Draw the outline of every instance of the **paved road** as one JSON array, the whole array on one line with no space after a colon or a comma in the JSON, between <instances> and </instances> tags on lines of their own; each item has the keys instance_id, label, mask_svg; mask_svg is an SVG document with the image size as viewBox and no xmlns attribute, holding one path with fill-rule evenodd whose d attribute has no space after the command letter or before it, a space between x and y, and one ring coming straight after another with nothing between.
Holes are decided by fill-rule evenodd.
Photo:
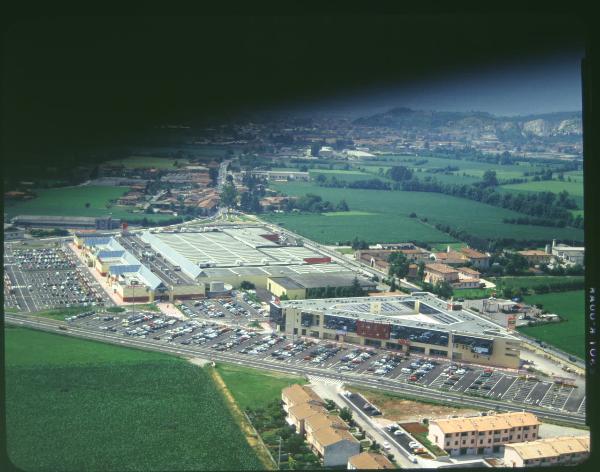
<instances>
[{"instance_id":1,"label":"paved road","mask_svg":"<svg viewBox=\"0 0 600 472\"><path fill-rule=\"evenodd\" d=\"M173 354L192 357L203 357L216 361L229 362L256 368L283 372L301 376L312 375L332 378L347 383L374 389L407 394L417 399L435 400L488 410L493 409L512 411L522 411L523 406L511 404L495 400L467 396L452 392L439 392L420 385L400 383L394 379L382 378L370 378L353 373L331 373L315 367L299 365L286 365L265 359L251 359L232 352L219 352L199 346L187 346L157 343L151 340L130 338L124 339L120 336L110 333L98 332L94 330L71 326L65 331L58 331L58 327L64 323L52 320L23 315L15 315L5 314L5 322L42 330L106 342L119 345L124 345ZM584 415L550 410L539 406L531 406L526 408L541 418L556 421L575 426L586 424Z\"/></svg>"}]
</instances>

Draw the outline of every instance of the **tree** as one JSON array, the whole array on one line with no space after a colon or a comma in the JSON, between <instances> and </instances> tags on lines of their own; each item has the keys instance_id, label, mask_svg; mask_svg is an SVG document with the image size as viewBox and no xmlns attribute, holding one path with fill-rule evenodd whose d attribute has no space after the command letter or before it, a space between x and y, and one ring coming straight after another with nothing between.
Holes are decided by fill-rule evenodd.
<instances>
[{"instance_id":1,"label":"tree","mask_svg":"<svg viewBox=\"0 0 600 472\"><path fill-rule=\"evenodd\" d=\"M421 262L418 263L418 269L417 273L419 280L423 280L425 276L425 263L421 261Z\"/></svg>"},{"instance_id":2,"label":"tree","mask_svg":"<svg viewBox=\"0 0 600 472\"><path fill-rule=\"evenodd\" d=\"M334 401L330 399L325 399L325 408L329 411L334 410L336 407L336 405Z\"/></svg>"},{"instance_id":3,"label":"tree","mask_svg":"<svg viewBox=\"0 0 600 472\"><path fill-rule=\"evenodd\" d=\"M294 470L296 469L297 463L296 458L295 460L291 454L288 457L288 467L290 470Z\"/></svg>"},{"instance_id":4,"label":"tree","mask_svg":"<svg viewBox=\"0 0 600 472\"><path fill-rule=\"evenodd\" d=\"M318 184L322 184L326 182L327 181L327 177L323 174L318 174L315 180Z\"/></svg>"},{"instance_id":5,"label":"tree","mask_svg":"<svg viewBox=\"0 0 600 472\"><path fill-rule=\"evenodd\" d=\"M410 180L413 174L412 170L404 166L392 166L387 172L388 177L395 181L399 181Z\"/></svg>"},{"instance_id":6,"label":"tree","mask_svg":"<svg viewBox=\"0 0 600 472\"><path fill-rule=\"evenodd\" d=\"M344 211L349 211L349 208L345 200L343 198L338 204L336 208L337 211L346 212Z\"/></svg>"},{"instance_id":7,"label":"tree","mask_svg":"<svg viewBox=\"0 0 600 472\"><path fill-rule=\"evenodd\" d=\"M235 187L231 184L225 184L221 192L221 203L227 207L231 207L235 205L237 198L237 191Z\"/></svg>"},{"instance_id":8,"label":"tree","mask_svg":"<svg viewBox=\"0 0 600 472\"><path fill-rule=\"evenodd\" d=\"M85 208L90 208L90 203L88 202L85 203Z\"/></svg>"},{"instance_id":9,"label":"tree","mask_svg":"<svg viewBox=\"0 0 600 472\"><path fill-rule=\"evenodd\" d=\"M441 282L439 282L434 285L433 289L434 293L438 295L443 298L449 298L453 295L453 291L452 287L449 282L445 281Z\"/></svg>"},{"instance_id":10,"label":"tree","mask_svg":"<svg viewBox=\"0 0 600 472\"><path fill-rule=\"evenodd\" d=\"M397 288L395 278L392 278L391 281L390 287L389 291L391 292L395 292Z\"/></svg>"},{"instance_id":11,"label":"tree","mask_svg":"<svg viewBox=\"0 0 600 472\"><path fill-rule=\"evenodd\" d=\"M248 281L245 280L241 282L240 287L240 288L244 290L248 290L255 289L255 285L252 283Z\"/></svg>"},{"instance_id":12,"label":"tree","mask_svg":"<svg viewBox=\"0 0 600 472\"><path fill-rule=\"evenodd\" d=\"M351 411L348 407L344 407L340 410L340 414L339 415L341 419L347 423L349 423L352 419L353 416Z\"/></svg>"},{"instance_id":13,"label":"tree","mask_svg":"<svg viewBox=\"0 0 600 472\"><path fill-rule=\"evenodd\" d=\"M496 176L496 172L492 170L488 170L483 174L482 185L484 187L493 187L498 186L498 181Z\"/></svg>"},{"instance_id":14,"label":"tree","mask_svg":"<svg viewBox=\"0 0 600 472\"><path fill-rule=\"evenodd\" d=\"M388 272L390 276L396 276L400 278L404 278L408 274L409 268L409 261L403 253L399 252L396 252L391 254L388 258L389 266L389 272Z\"/></svg>"},{"instance_id":15,"label":"tree","mask_svg":"<svg viewBox=\"0 0 600 472\"><path fill-rule=\"evenodd\" d=\"M311 146L311 156L316 157L320 156L319 155L319 152L321 148L321 144L319 143L313 143Z\"/></svg>"}]
</instances>

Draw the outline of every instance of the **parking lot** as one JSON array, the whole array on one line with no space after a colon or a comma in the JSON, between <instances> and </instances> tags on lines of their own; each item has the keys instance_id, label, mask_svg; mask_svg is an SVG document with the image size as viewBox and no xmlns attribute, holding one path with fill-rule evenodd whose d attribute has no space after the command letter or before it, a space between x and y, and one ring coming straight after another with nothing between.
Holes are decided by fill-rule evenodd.
<instances>
[{"instance_id":1,"label":"parking lot","mask_svg":"<svg viewBox=\"0 0 600 472\"><path fill-rule=\"evenodd\" d=\"M90 275L86 267L81 264L74 255L63 246L54 244L48 246L31 248L12 245L5 245L4 261L5 275L5 294L9 294L5 301L5 308L11 308L25 312L32 312L57 308L69 308L77 306L105 306L108 302L106 295L100 286Z\"/></svg>"},{"instance_id":2,"label":"parking lot","mask_svg":"<svg viewBox=\"0 0 600 472\"><path fill-rule=\"evenodd\" d=\"M443 358L432 359L413 354L409 356L379 349L305 338L288 338L240 324L233 324L218 313L232 310L235 305L232 299L217 300L202 300L195 308L197 312L204 312L203 317L189 309L188 320L182 320L151 312L126 312L122 314L103 314L67 321L96 329L112 332L117 336L134 336L146 338L159 343L178 343L193 349L214 350L257 359L267 359L288 365L309 366L322 369L331 373L348 372L426 386L434 389L474 395L526 405L532 405L581 413L585 412L584 392L579 388L557 385L548 380L522 376L508 371L469 365L460 365Z\"/></svg>"}]
</instances>

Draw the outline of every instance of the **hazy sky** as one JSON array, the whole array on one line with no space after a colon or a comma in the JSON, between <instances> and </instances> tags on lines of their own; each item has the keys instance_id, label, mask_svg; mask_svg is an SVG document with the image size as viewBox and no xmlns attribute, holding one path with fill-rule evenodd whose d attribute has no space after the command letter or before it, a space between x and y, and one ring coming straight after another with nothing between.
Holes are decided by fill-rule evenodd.
<instances>
[{"instance_id":1,"label":"hazy sky","mask_svg":"<svg viewBox=\"0 0 600 472\"><path fill-rule=\"evenodd\" d=\"M483 111L498 115L522 115L563 111L574 111L581 110L581 60L584 52L572 51L549 56L511 62L498 63L470 69L460 73L451 73L443 77L430 78L395 89L393 84L372 86L354 95L334 100L346 111L354 111L359 114L366 112L377 112L398 106L403 106L415 109L447 111Z\"/></svg>"}]
</instances>

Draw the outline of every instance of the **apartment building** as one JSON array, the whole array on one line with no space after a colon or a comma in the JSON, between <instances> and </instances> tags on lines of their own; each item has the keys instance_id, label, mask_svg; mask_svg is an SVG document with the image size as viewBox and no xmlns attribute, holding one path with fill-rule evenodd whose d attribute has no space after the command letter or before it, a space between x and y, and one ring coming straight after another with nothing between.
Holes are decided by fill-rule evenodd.
<instances>
[{"instance_id":1,"label":"apartment building","mask_svg":"<svg viewBox=\"0 0 600 472\"><path fill-rule=\"evenodd\" d=\"M550 466L573 465L579 463L586 459L589 455L590 451L590 438L588 434L584 436L570 437L556 437L533 441L505 445L504 456L504 463L506 467L522 467L552 465Z\"/></svg>"},{"instance_id":2,"label":"apartment building","mask_svg":"<svg viewBox=\"0 0 600 472\"><path fill-rule=\"evenodd\" d=\"M478 454L486 454L502 452L503 447L507 444L528 441L535 441L538 437L538 432L540 423L536 416L528 412L512 412L487 416L465 417L431 420L429 426L428 439L433 443L451 455Z\"/></svg>"}]
</instances>

